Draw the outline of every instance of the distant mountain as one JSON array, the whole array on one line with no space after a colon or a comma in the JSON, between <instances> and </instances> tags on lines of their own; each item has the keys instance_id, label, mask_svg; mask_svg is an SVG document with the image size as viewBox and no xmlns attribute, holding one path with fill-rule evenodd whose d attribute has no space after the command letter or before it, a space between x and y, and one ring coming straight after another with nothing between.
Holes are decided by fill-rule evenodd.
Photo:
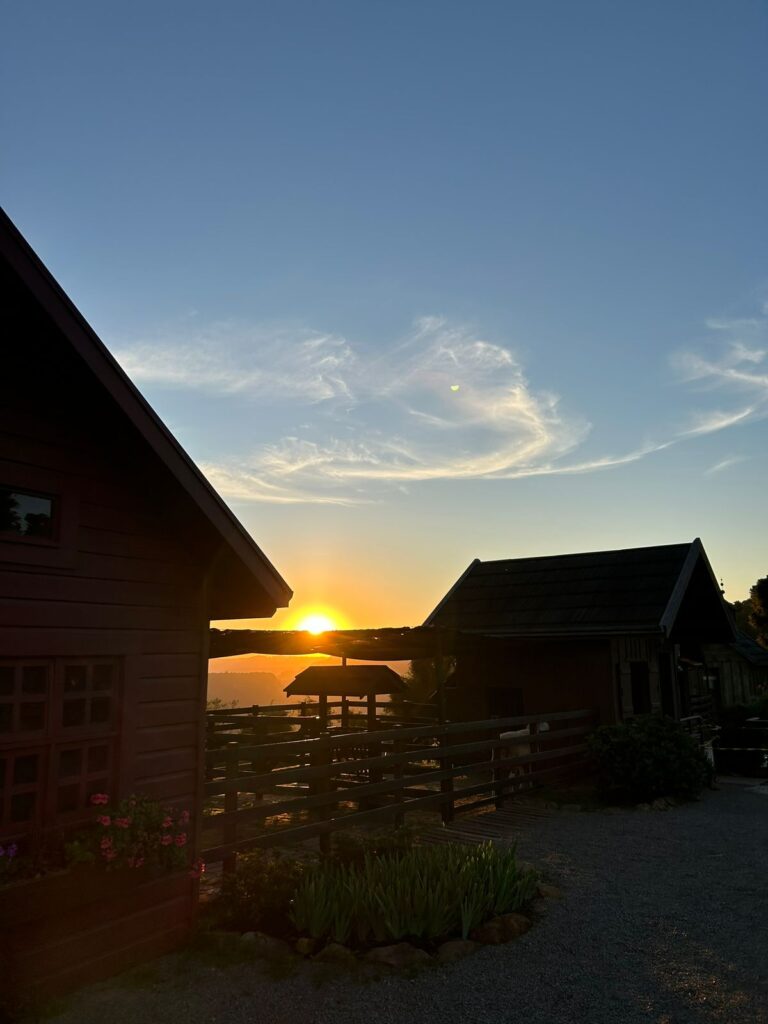
<instances>
[{"instance_id":1,"label":"distant mountain","mask_svg":"<svg viewBox=\"0 0 768 1024\"><path fill-rule=\"evenodd\" d=\"M208 699L219 698L225 702L237 701L239 706L248 706L256 704L266 705L287 703L288 700L283 692L284 683L272 673L266 672L210 672L208 676Z\"/></svg>"}]
</instances>

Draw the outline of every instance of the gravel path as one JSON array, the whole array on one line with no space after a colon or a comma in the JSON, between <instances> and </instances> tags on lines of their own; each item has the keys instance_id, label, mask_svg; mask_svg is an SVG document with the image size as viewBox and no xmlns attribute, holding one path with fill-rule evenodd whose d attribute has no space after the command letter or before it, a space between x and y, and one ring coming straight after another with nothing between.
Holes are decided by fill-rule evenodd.
<instances>
[{"instance_id":1,"label":"gravel path","mask_svg":"<svg viewBox=\"0 0 768 1024\"><path fill-rule=\"evenodd\" d=\"M60 1024L135 1024L140 1021L173 1024L512 1024L633 1024L640 1021L661 1024L768 1024L768 794L730 785L694 803L665 812L560 812L535 824L520 840L519 855L540 865L565 894L562 901L549 901L530 932L512 944L487 948L455 965L431 967L412 977L359 973L343 975L303 961L285 968L260 962L217 967L188 955L168 957L121 980L95 986L70 999L64 1012L45 1019Z\"/></svg>"}]
</instances>

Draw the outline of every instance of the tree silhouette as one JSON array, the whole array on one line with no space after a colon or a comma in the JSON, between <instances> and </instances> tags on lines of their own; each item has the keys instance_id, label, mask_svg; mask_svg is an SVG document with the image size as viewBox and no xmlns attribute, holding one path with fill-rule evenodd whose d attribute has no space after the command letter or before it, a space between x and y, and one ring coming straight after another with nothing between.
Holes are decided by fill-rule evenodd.
<instances>
[{"instance_id":1,"label":"tree silhouette","mask_svg":"<svg viewBox=\"0 0 768 1024\"><path fill-rule=\"evenodd\" d=\"M754 631L758 643L768 649L768 575L757 580L750 590L751 611L749 617L749 621Z\"/></svg>"}]
</instances>

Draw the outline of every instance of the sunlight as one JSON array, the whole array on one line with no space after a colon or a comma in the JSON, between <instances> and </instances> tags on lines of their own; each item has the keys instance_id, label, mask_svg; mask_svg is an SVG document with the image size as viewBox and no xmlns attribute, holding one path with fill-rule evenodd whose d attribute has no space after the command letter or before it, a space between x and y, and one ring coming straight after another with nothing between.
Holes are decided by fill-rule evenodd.
<instances>
[{"instance_id":1,"label":"sunlight","mask_svg":"<svg viewBox=\"0 0 768 1024\"><path fill-rule=\"evenodd\" d=\"M327 615L318 613L312 613L301 619L296 628L300 630L304 630L314 634L319 634L337 628L336 624Z\"/></svg>"}]
</instances>

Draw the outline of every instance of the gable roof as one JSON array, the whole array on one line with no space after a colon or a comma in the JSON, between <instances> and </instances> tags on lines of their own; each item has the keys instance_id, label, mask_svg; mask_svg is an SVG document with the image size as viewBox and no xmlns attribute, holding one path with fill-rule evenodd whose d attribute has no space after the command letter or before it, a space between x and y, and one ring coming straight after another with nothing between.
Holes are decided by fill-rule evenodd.
<instances>
[{"instance_id":1,"label":"gable roof","mask_svg":"<svg viewBox=\"0 0 768 1024\"><path fill-rule=\"evenodd\" d=\"M271 563L137 389L5 213L0 209L0 251L10 267L59 330L61 335L104 389L223 541L223 552L218 566L241 574L244 570L256 585L247 601L249 610L239 608L228 611L226 596L220 597L216 617L248 615L272 615L277 607L286 607L293 593Z\"/></svg>"},{"instance_id":2,"label":"gable roof","mask_svg":"<svg viewBox=\"0 0 768 1024\"><path fill-rule=\"evenodd\" d=\"M387 666L377 665L356 665L354 666L312 666L299 673L296 677L285 689L286 695L322 695L329 696L333 695L361 697L370 695L400 693L406 689L401 677Z\"/></svg>"},{"instance_id":3,"label":"gable roof","mask_svg":"<svg viewBox=\"0 0 768 1024\"><path fill-rule=\"evenodd\" d=\"M699 539L693 543L587 553L491 561L474 560L424 623L503 637L615 635L659 633L669 636L685 622L686 631L694 629L693 619L703 610L717 635L732 640L732 632L720 591ZM694 589L699 603L692 604Z\"/></svg>"}]
</instances>

